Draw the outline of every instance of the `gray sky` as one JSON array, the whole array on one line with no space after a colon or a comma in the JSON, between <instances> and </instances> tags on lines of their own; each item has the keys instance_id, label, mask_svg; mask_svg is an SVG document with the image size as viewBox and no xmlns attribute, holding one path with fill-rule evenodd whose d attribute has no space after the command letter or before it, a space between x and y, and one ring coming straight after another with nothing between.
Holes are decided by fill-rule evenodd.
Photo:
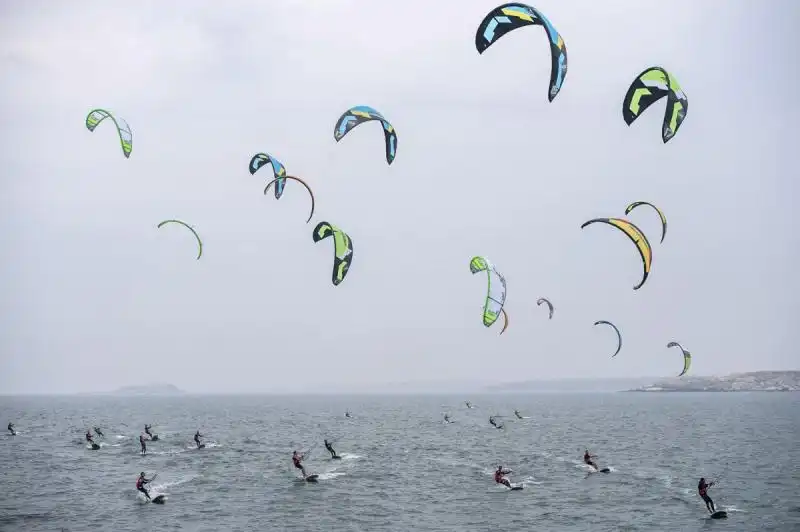
<instances>
[{"instance_id":1,"label":"gray sky","mask_svg":"<svg viewBox=\"0 0 800 532\"><path fill-rule=\"evenodd\" d=\"M798 368L798 321L797 151L799 2L719 2L541 1L535 4L564 36L570 68L561 94L548 104L549 46L541 26L510 33L480 56L473 45L476 26L497 1L374 2L368 10L355 0L246 2L136 2L78 1L60 4L30 0L0 6L2 161L0 231L3 247L0 346L0 392L89 392L160 380L193 391L284 391L331 383L339 385L443 379L495 381L566 377L669 376L681 371L680 355L664 346L675 339L694 353L692 374ZM659 134L665 104L656 103L629 128L621 117L621 99L636 74L651 65L662 65L677 77L689 97L689 113L677 136L664 146ZM656 213L641 207L629 217L647 233L655 251L651 276L637 292L642 262L625 235L607 225L578 229L587 218L623 215L627 203L649 199L665 211L670 225L663 245ZM480 323L485 278L471 275L467 264L473 255L486 255L507 278L509 327L504 336ZM248 159L261 150L272 154L311 184L317 198L316 216L307 226L308 194L291 181L280 201L262 195L268 168L251 177ZM336 144L333 125L345 108L361 104L378 108L398 130L398 153L393 165L386 165L380 125L364 123ZM350 233L355 250L352 268L340 287L331 285L332 241L313 244L310 231L323 219ZM88 110L106 108L129 121L134 135L131 159L124 159L110 123L89 134L83 123ZM178 227L155 229L167 217L191 222L204 240L204 256L196 262L193 238ZM591 325L600 318L614 321L624 334L623 350L613 361L614 331ZM557 306L553 321L534 301L544 295Z\"/></svg>"}]
</instances>

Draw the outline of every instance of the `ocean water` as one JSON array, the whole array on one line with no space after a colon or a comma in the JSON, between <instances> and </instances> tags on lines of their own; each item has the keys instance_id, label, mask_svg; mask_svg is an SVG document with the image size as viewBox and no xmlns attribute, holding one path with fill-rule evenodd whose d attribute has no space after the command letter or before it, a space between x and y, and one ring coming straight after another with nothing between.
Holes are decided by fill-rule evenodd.
<instances>
[{"instance_id":1,"label":"ocean water","mask_svg":"<svg viewBox=\"0 0 800 532\"><path fill-rule=\"evenodd\" d=\"M17 531L308 531L467 531L512 530L573 531L800 531L800 393L667 394L609 393L448 396L191 396L175 398L51 397L0 397L0 422L14 421L20 435L0 437L0 530ZM711 520L695 490L699 476L720 480L709 492L719 507L728 510L728 520ZM134 487L139 471L158 474L151 491L168 495L165 505L147 504ZM317 485L302 481L290 463L292 449L311 449L306 468L321 475ZM523 491L510 491L493 483L492 473L499 463L514 470L510 481L525 483ZM598 456L598 465L612 468L611 474L589 474L580 457L586 448ZM82 434L94 424L105 431L101 450L88 450ZM137 438L147 422L162 440L148 444L148 455L140 456ZM330 438L343 460L331 461L321 442ZM193 449L192 435L198 429L207 436L205 450ZM491 428L488 416L503 414L504 430ZM449 412L454 423L443 424L444 412ZM476 408L466 409L463 400L470 399ZM528 419L515 419L515 407Z\"/></svg>"}]
</instances>

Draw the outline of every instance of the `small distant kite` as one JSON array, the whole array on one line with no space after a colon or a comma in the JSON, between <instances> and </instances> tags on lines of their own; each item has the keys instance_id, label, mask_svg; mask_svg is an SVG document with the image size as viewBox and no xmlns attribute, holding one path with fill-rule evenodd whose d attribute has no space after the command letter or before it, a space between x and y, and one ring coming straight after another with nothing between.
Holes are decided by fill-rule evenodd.
<instances>
[{"instance_id":1,"label":"small distant kite","mask_svg":"<svg viewBox=\"0 0 800 532\"><path fill-rule=\"evenodd\" d=\"M595 326L602 324L608 325L612 327L615 331L617 335L618 339L618 344L617 348L615 352L611 357L615 357L621 349L622 343L622 337L620 332L618 328L612 323L608 321L604 320L599 320L594 323Z\"/></svg>"},{"instance_id":2,"label":"small distant kite","mask_svg":"<svg viewBox=\"0 0 800 532\"><path fill-rule=\"evenodd\" d=\"M630 86L624 98L622 111L625 122L629 126L653 103L666 96L667 101L662 130L662 139L665 144L675 136L688 111L688 100L686 95L682 90L676 78L661 67L655 66L645 70L637 76Z\"/></svg>"},{"instance_id":3,"label":"small distant kite","mask_svg":"<svg viewBox=\"0 0 800 532\"><path fill-rule=\"evenodd\" d=\"M667 230L667 220L663 212L657 207L651 203L643 201L638 201L630 204L625 210L625 215L627 215L635 208L642 205L646 205L650 207L655 210L658 214L661 220L662 226L662 230L661 243L663 243Z\"/></svg>"},{"instance_id":4,"label":"small distant kite","mask_svg":"<svg viewBox=\"0 0 800 532\"><path fill-rule=\"evenodd\" d=\"M116 118L108 111L101 109L93 109L87 116L85 122L87 129L93 133L97 125L107 118L110 118L117 130L124 156L129 159L132 149L132 132L130 127L124 119L120 118Z\"/></svg>"},{"instance_id":5,"label":"small distant kite","mask_svg":"<svg viewBox=\"0 0 800 532\"><path fill-rule=\"evenodd\" d=\"M332 277L332 282L334 286L338 286L344 279L352 262L353 252L353 246L351 238L344 232L335 226L324 221L318 224L315 228L312 235L315 243L332 236L334 240L334 261Z\"/></svg>"},{"instance_id":6,"label":"small distant kite","mask_svg":"<svg viewBox=\"0 0 800 532\"><path fill-rule=\"evenodd\" d=\"M544 298L541 298L537 300L537 306L541 306L542 303L546 303L549 309L549 319L552 319L554 311L554 308L552 304L548 299Z\"/></svg>"},{"instance_id":7,"label":"small distant kite","mask_svg":"<svg viewBox=\"0 0 800 532\"><path fill-rule=\"evenodd\" d=\"M677 376L680 377L684 375L688 372L691 364L691 353L683 348L679 343L673 341L667 344L667 348L677 347L681 349L684 359L684 366L682 372Z\"/></svg>"},{"instance_id":8,"label":"small distant kite","mask_svg":"<svg viewBox=\"0 0 800 532\"><path fill-rule=\"evenodd\" d=\"M203 247L202 242L199 236L193 227L186 223L180 220L166 220L159 223L157 227L160 228L166 224L171 223L175 223L183 226L192 232L197 241L198 245L198 251L197 260L199 260L202 255Z\"/></svg>"},{"instance_id":9,"label":"small distant kite","mask_svg":"<svg viewBox=\"0 0 800 532\"><path fill-rule=\"evenodd\" d=\"M397 144L397 136L394 128L389 121L385 119L383 115L371 107L367 106L355 106L344 112L338 120L335 126L334 133L334 139L338 142L351 130L357 126L365 122L375 120L379 121L383 127L385 139L385 150L387 163L391 165L396 156Z\"/></svg>"},{"instance_id":10,"label":"small distant kite","mask_svg":"<svg viewBox=\"0 0 800 532\"><path fill-rule=\"evenodd\" d=\"M307 223L310 221L313 216L315 207L315 200L313 192L308 184L303 180L297 177L287 175L287 176L276 178L267 184L264 190L264 194L266 195L271 186L280 182L284 182L288 179L294 180L300 183L305 187L309 194L311 199L311 208Z\"/></svg>"},{"instance_id":11,"label":"small distant kite","mask_svg":"<svg viewBox=\"0 0 800 532\"><path fill-rule=\"evenodd\" d=\"M497 7L487 14L477 28L475 39L476 50L481 54L504 35L509 32L528 25L541 25L545 30L551 47L551 73L548 94L548 98L551 103L562 88L567 72L567 53L564 40L547 18L538 10L528 5L517 3L508 3Z\"/></svg>"},{"instance_id":12,"label":"small distant kite","mask_svg":"<svg viewBox=\"0 0 800 532\"><path fill-rule=\"evenodd\" d=\"M592 223L601 222L617 228L629 237L634 243L639 251L643 263L644 273L643 277L639 284L634 287L634 291L638 289L645 283L650 271L652 260L652 249L644 233L636 226L632 223L626 220L618 218L600 218L587 221L581 225L581 230Z\"/></svg>"},{"instance_id":13,"label":"small distant kite","mask_svg":"<svg viewBox=\"0 0 800 532\"><path fill-rule=\"evenodd\" d=\"M280 199L284 189L285 185L286 168L280 161L268 154L264 153L258 153L253 156L249 164L249 170L252 176L263 166L267 164L271 164L275 186L275 199Z\"/></svg>"}]
</instances>

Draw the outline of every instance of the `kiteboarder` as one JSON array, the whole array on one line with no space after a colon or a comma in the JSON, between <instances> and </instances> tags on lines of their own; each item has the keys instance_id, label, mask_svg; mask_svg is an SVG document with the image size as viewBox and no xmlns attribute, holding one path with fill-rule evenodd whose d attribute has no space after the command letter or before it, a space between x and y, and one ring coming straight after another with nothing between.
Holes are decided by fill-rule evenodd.
<instances>
[{"instance_id":1,"label":"kiteboarder","mask_svg":"<svg viewBox=\"0 0 800 532\"><path fill-rule=\"evenodd\" d=\"M515 416L519 419L523 419L523 417L518 410L515 410L514 412Z\"/></svg>"},{"instance_id":2,"label":"kiteboarder","mask_svg":"<svg viewBox=\"0 0 800 532\"><path fill-rule=\"evenodd\" d=\"M87 431L85 437L86 441L92 444L95 444L93 437L91 433L91 429L87 429Z\"/></svg>"},{"instance_id":3,"label":"kiteboarder","mask_svg":"<svg viewBox=\"0 0 800 532\"><path fill-rule=\"evenodd\" d=\"M470 401L465 401L465 404L468 409L474 408L473 407Z\"/></svg>"},{"instance_id":4,"label":"kiteboarder","mask_svg":"<svg viewBox=\"0 0 800 532\"><path fill-rule=\"evenodd\" d=\"M151 500L149 493L145 485L151 482L155 477L148 479L145 478L145 473L141 472L139 477L137 478L136 485L137 490L143 493L148 500Z\"/></svg>"},{"instance_id":5,"label":"kiteboarder","mask_svg":"<svg viewBox=\"0 0 800 532\"><path fill-rule=\"evenodd\" d=\"M145 455L147 451L146 446L146 440L144 436L144 434L140 434L139 439L141 447L141 455Z\"/></svg>"},{"instance_id":6,"label":"kiteboarder","mask_svg":"<svg viewBox=\"0 0 800 532\"><path fill-rule=\"evenodd\" d=\"M200 438L204 436L199 433L199 430L197 430L194 436L194 440L197 446L197 448L200 448L201 444L200 442Z\"/></svg>"},{"instance_id":7,"label":"kiteboarder","mask_svg":"<svg viewBox=\"0 0 800 532\"><path fill-rule=\"evenodd\" d=\"M451 422L450 419L449 414L444 414L444 420L446 423L450 423Z\"/></svg>"},{"instance_id":8,"label":"kiteboarder","mask_svg":"<svg viewBox=\"0 0 800 532\"><path fill-rule=\"evenodd\" d=\"M505 478L505 475L510 474L512 471L508 469L504 469L500 464L494 474L494 479L496 483L505 485L511 489L511 484L509 480Z\"/></svg>"},{"instance_id":9,"label":"kiteboarder","mask_svg":"<svg viewBox=\"0 0 800 532\"><path fill-rule=\"evenodd\" d=\"M332 446L332 442L328 442L327 438L324 441L325 448L331 453L331 458L338 458L338 456Z\"/></svg>"},{"instance_id":10,"label":"kiteboarder","mask_svg":"<svg viewBox=\"0 0 800 532\"><path fill-rule=\"evenodd\" d=\"M495 418L494 416L490 416L489 421L489 423L493 426L498 429L502 429L503 427L503 425L502 424L498 425L495 420Z\"/></svg>"},{"instance_id":11,"label":"kiteboarder","mask_svg":"<svg viewBox=\"0 0 800 532\"><path fill-rule=\"evenodd\" d=\"M7 428L11 435L16 435L16 433L14 429L14 425L13 422L9 422Z\"/></svg>"},{"instance_id":12,"label":"kiteboarder","mask_svg":"<svg viewBox=\"0 0 800 532\"><path fill-rule=\"evenodd\" d=\"M348 411L350 410L346 411L345 416L346 418L350 418L352 417L350 411Z\"/></svg>"},{"instance_id":13,"label":"kiteboarder","mask_svg":"<svg viewBox=\"0 0 800 532\"><path fill-rule=\"evenodd\" d=\"M145 433L149 436L152 441L153 437L153 436L151 432L150 433L151 425L145 424L144 429Z\"/></svg>"},{"instance_id":14,"label":"kiteboarder","mask_svg":"<svg viewBox=\"0 0 800 532\"><path fill-rule=\"evenodd\" d=\"M102 438L104 438L104 435L102 431L98 427L94 427L94 430L97 435Z\"/></svg>"},{"instance_id":15,"label":"kiteboarder","mask_svg":"<svg viewBox=\"0 0 800 532\"><path fill-rule=\"evenodd\" d=\"M698 490L699 494L704 501L709 512L713 514L716 510L713 500L708 496L707 491L715 482L713 481L709 483L706 482L705 478L700 478L698 485Z\"/></svg>"},{"instance_id":16,"label":"kiteboarder","mask_svg":"<svg viewBox=\"0 0 800 532\"><path fill-rule=\"evenodd\" d=\"M302 466L302 462L304 455L299 453L296 449L294 452L293 450L292 460L295 467L301 470L301 472L304 478L307 476L306 471L303 465Z\"/></svg>"},{"instance_id":17,"label":"kiteboarder","mask_svg":"<svg viewBox=\"0 0 800 532\"><path fill-rule=\"evenodd\" d=\"M590 455L589 451L587 450L586 449L583 457L584 463L592 467L596 470L600 469L596 466L596 463L592 461L592 458L596 458L598 457L594 455Z\"/></svg>"}]
</instances>

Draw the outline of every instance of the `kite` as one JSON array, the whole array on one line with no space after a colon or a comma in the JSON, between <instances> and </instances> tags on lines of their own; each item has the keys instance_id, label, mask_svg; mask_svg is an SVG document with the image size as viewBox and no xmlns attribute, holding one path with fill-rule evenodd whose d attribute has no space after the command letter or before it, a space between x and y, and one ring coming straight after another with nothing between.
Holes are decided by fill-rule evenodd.
<instances>
[{"instance_id":1,"label":"kite","mask_svg":"<svg viewBox=\"0 0 800 532\"><path fill-rule=\"evenodd\" d=\"M397 146L397 136L394 127L385 119L383 115L376 110L368 106L355 106L343 113L336 123L334 131L334 139L338 142L351 130L362 123L369 121L376 120L380 121L384 130L386 158L388 164L391 164L395 158Z\"/></svg>"},{"instance_id":2,"label":"kite","mask_svg":"<svg viewBox=\"0 0 800 532\"><path fill-rule=\"evenodd\" d=\"M612 358L618 354L621 349L622 343L622 339L621 334L618 328L612 323L608 321L604 320L599 320L594 323L595 327L600 324L605 324L611 326L616 332L618 339L618 344L617 348L615 352L612 356Z\"/></svg>"},{"instance_id":3,"label":"kite","mask_svg":"<svg viewBox=\"0 0 800 532\"><path fill-rule=\"evenodd\" d=\"M505 331L508 326L508 319L507 314L505 310L501 308L501 311L500 311L504 318L504 324L499 334L502 335Z\"/></svg>"},{"instance_id":4,"label":"kite","mask_svg":"<svg viewBox=\"0 0 800 532\"><path fill-rule=\"evenodd\" d=\"M643 201L638 201L632 203L626 207L625 211L625 215L627 215L635 208L642 205L647 205L654 209L658 214L661 220L662 224L662 230L661 243L663 243L667 230L667 221L665 216L663 212L657 207L651 203Z\"/></svg>"},{"instance_id":5,"label":"kite","mask_svg":"<svg viewBox=\"0 0 800 532\"><path fill-rule=\"evenodd\" d=\"M130 127L124 119L120 118L116 118L108 111L101 109L93 109L87 116L85 122L87 129L93 133L97 125L107 118L110 118L117 130L120 140L122 150L125 157L129 159L132 149L132 132Z\"/></svg>"},{"instance_id":6,"label":"kite","mask_svg":"<svg viewBox=\"0 0 800 532\"><path fill-rule=\"evenodd\" d=\"M271 164L273 171L273 175L275 179L275 198L279 200L284 191L285 184L286 168L280 161L268 154L264 153L258 153L253 156L249 164L249 170L252 176L263 166L267 164Z\"/></svg>"},{"instance_id":7,"label":"kite","mask_svg":"<svg viewBox=\"0 0 800 532\"><path fill-rule=\"evenodd\" d=\"M691 364L691 353L683 348L679 343L673 341L667 344L667 348L677 347L681 349L684 359L684 364L683 371L677 376L680 377L684 375L688 372Z\"/></svg>"},{"instance_id":8,"label":"kite","mask_svg":"<svg viewBox=\"0 0 800 532\"><path fill-rule=\"evenodd\" d=\"M608 224L617 228L627 235L634 243L639 251L643 263L644 273L643 277L639 284L634 287L634 291L638 289L645 283L650 271L652 260L652 250L648 240L642 231L632 223L626 220L618 218L600 218L590 220L582 224L581 229L595 222L600 222Z\"/></svg>"},{"instance_id":9,"label":"kite","mask_svg":"<svg viewBox=\"0 0 800 532\"><path fill-rule=\"evenodd\" d=\"M551 52L551 71L548 98L551 103L562 88L567 72L567 52L564 40L547 18L538 10L528 5L517 3L509 3L497 7L487 14L477 28L475 39L476 50L481 54L505 34L518 28L530 25L540 25L544 27L550 44Z\"/></svg>"},{"instance_id":10,"label":"kite","mask_svg":"<svg viewBox=\"0 0 800 532\"><path fill-rule=\"evenodd\" d=\"M549 308L549 319L552 319L554 310L554 308L552 304L548 299L544 298L541 298L537 300L537 306L539 306L543 303L546 303Z\"/></svg>"},{"instance_id":11,"label":"kite","mask_svg":"<svg viewBox=\"0 0 800 532\"><path fill-rule=\"evenodd\" d=\"M334 261L332 277L332 282L334 286L339 285L344 279L352 262L353 250L353 246L351 238L347 234L328 222L322 221L315 228L312 235L315 243L333 235L334 241Z\"/></svg>"},{"instance_id":12,"label":"kite","mask_svg":"<svg viewBox=\"0 0 800 532\"><path fill-rule=\"evenodd\" d=\"M486 327L493 325L502 312L506 297L506 282L504 277L499 273L488 259L477 255L470 260L470 269L473 274L483 271L487 273L487 292L484 304L483 317L483 322ZM507 316L506 318L506 327L507 325Z\"/></svg>"},{"instance_id":13,"label":"kite","mask_svg":"<svg viewBox=\"0 0 800 532\"><path fill-rule=\"evenodd\" d=\"M628 89L624 99L622 111L625 122L629 126L653 103L666 96L667 100L662 130L662 139L665 144L675 136L688 111L688 100L686 95L682 90L676 78L661 67L655 66L645 70L636 77Z\"/></svg>"},{"instance_id":14,"label":"kite","mask_svg":"<svg viewBox=\"0 0 800 532\"><path fill-rule=\"evenodd\" d=\"M313 192L307 183L298 177L292 176L288 176L280 177L274 179L268 183L264 190L264 194L266 195L268 191L273 184L276 184L276 188L279 183L283 182L284 184L286 179L291 179L296 181L300 183L305 187L309 194L311 199L311 210L308 218L306 224L310 221L313 216L315 207L315 200ZM278 196L276 192L276 199Z\"/></svg>"},{"instance_id":15,"label":"kite","mask_svg":"<svg viewBox=\"0 0 800 532\"><path fill-rule=\"evenodd\" d=\"M191 231L195 237L197 241L199 249L197 259L198 261L202 255L202 242L199 236L193 227L184 222L180 220L165 220L158 224L157 228L160 228L166 224L171 223L176 223L181 225L185 227Z\"/></svg>"}]
</instances>

